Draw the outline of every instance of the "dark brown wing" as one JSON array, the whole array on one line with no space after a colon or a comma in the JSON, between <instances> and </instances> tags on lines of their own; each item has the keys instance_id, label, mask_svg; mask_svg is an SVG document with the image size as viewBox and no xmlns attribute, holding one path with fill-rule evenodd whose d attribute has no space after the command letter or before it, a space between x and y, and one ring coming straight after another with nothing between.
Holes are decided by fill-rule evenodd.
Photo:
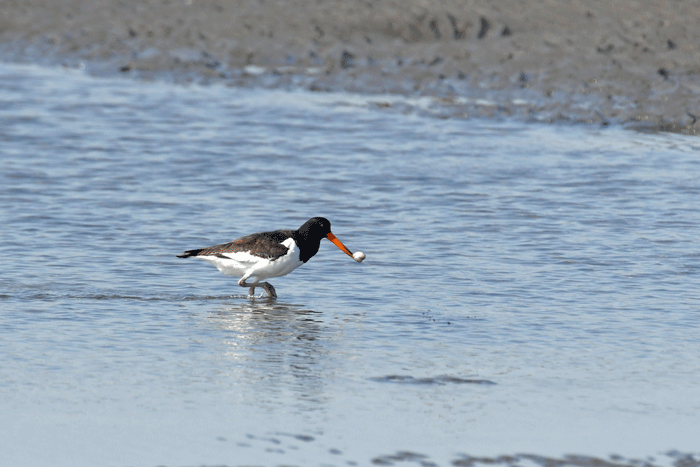
<instances>
[{"instance_id":1,"label":"dark brown wing","mask_svg":"<svg viewBox=\"0 0 700 467\"><path fill-rule=\"evenodd\" d=\"M278 230L278 231L258 233L245 236L228 243L213 246L201 249L189 250L178 256L184 258L194 256L219 256L223 257L227 253L245 252L255 256L271 260L276 259L288 253L288 247L280 244L292 236L294 230Z\"/></svg>"}]
</instances>

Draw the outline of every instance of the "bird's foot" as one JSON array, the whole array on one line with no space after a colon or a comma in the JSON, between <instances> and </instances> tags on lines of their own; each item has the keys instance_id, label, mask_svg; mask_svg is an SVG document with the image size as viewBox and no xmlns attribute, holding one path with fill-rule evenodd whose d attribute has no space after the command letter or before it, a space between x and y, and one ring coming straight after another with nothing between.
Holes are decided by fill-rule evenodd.
<instances>
[{"instance_id":1,"label":"bird's foot","mask_svg":"<svg viewBox=\"0 0 700 467\"><path fill-rule=\"evenodd\" d=\"M248 297L251 298L255 298L255 288L260 285L257 284L259 283L248 283L246 282L246 278L242 278L238 281L238 285L242 287L247 287L249 288Z\"/></svg>"},{"instance_id":2,"label":"bird's foot","mask_svg":"<svg viewBox=\"0 0 700 467\"><path fill-rule=\"evenodd\" d=\"M262 284L263 289L265 290L268 295L269 298L277 298L276 290L275 289L270 283L266 282Z\"/></svg>"}]
</instances>

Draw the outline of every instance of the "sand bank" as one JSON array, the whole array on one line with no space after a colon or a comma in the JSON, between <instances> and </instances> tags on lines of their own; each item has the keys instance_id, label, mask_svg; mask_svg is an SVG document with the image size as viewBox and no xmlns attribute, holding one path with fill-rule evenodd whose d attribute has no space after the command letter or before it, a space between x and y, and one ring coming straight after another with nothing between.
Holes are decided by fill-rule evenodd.
<instances>
[{"instance_id":1,"label":"sand bank","mask_svg":"<svg viewBox=\"0 0 700 467\"><path fill-rule=\"evenodd\" d=\"M277 87L433 96L443 102L446 115L508 117L549 121L578 121L604 125L611 124L696 134L700 127L700 10L694 2L663 0L632 1L474 0L379 0L357 1L325 0L176 0L127 1L113 0L3 0L0 15L0 59L8 61L63 63L73 67L82 62L92 73L224 82L231 85Z\"/></svg>"}]
</instances>

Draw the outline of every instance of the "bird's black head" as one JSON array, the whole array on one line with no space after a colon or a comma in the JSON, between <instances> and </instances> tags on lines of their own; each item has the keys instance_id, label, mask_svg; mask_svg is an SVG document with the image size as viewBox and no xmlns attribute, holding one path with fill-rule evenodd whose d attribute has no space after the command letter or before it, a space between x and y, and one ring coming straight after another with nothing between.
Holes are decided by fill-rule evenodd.
<instances>
[{"instance_id":1,"label":"bird's black head","mask_svg":"<svg viewBox=\"0 0 700 467\"><path fill-rule=\"evenodd\" d=\"M298 232L304 239L312 241L319 241L327 236L331 231L331 225L330 221L322 217L314 217L305 222L298 230Z\"/></svg>"},{"instance_id":2,"label":"bird's black head","mask_svg":"<svg viewBox=\"0 0 700 467\"><path fill-rule=\"evenodd\" d=\"M313 217L306 222L292 235L300 250L300 260L305 263L318 252L321 240L331 233L330 226L330 221L322 217Z\"/></svg>"},{"instance_id":3,"label":"bird's black head","mask_svg":"<svg viewBox=\"0 0 700 467\"><path fill-rule=\"evenodd\" d=\"M317 253L322 239L326 238L335 244L341 250L354 259L353 254L346 246L331 233L331 222L322 217L315 217L310 219L305 223L294 233L293 237L300 249L300 258L304 263Z\"/></svg>"}]
</instances>

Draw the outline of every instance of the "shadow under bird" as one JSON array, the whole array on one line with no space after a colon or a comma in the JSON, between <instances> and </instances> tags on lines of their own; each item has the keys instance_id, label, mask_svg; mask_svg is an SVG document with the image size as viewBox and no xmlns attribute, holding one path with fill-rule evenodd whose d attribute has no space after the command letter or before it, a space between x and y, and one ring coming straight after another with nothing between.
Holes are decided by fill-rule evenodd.
<instances>
[{"instance_id":1,"label":"shadow under bird","mask_svg":"<svg viewBox=\"0 0 700 467\"><path fill-rule=\"evenodd\" d=\"M253 296L257 287L262 287L270 298L278 297L274 288L269 282L260 282L266 279L283 276L288 274L311 259L319 250L321 240L326 237L340 249L359 263L365 259L364 253L360 252L353 253L338 239L331 233L331 222L322 217L313 217L296 230L281 230L251 234L226 243L205 248L189 250L177 256L181 258L196 257L210 262L226 275L239 276L238 286L249 288L249 295Z\"/></svg>"}]
</instances>

